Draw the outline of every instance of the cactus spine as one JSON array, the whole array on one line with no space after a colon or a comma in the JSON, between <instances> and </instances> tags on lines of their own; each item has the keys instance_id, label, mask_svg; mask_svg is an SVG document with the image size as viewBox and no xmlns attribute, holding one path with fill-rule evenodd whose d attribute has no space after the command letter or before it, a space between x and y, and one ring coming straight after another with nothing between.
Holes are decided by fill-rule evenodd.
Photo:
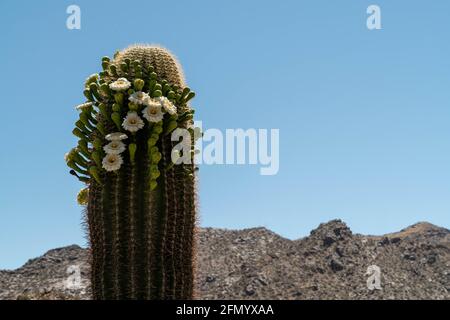
<instances>
[{"instance_id":1,"label":"cactus spine","mask_svg":"<svg viewBox=\"0 0 450 320\"><path fill-rule=\"evenodd\" d=\"M195 170L193 162L173 165L172 160L172 149L177 142L171 141L171 132L177 128L187 130L189 137L193 138L192 120L194 112L187 102L196 95L185 86L181 69L175 58L166 50L156 46L132 46L116 54L111 61L107 56L102 59L103 71L87 79L84 92L87 102L79 106L80 117L73 132L79 139L78 146L65 155L72 174L88 185L78 196L79 203L86 204L86 217L92 254L91 279L94 299L191 299L193 295L194 273L196 207ZM189 139L188 146L191 161L194 153L194 139Z\"/></svg>"}]
</instances>

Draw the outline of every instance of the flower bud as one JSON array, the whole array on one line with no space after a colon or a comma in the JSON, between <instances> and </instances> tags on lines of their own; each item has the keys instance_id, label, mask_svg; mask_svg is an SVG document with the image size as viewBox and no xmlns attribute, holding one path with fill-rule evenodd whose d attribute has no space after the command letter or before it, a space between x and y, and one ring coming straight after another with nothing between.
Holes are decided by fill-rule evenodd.
<instances>
[{"instance_id":1,"label":"flower bud","mask_svg":"<svg viewBox=\"0 0 450 320\"><path fill-rule=\"evenodd\" d=\"M77 196L77 201L79 205L86 205L88 204L89 190L88 188L83 188L85 189L80 190Z\"/></svg>"},{"instance_id":2,"label":"flower bud","mask_svg":"<svg viewBox=\"0 0 450 320\"><path fill-rule=\"evenodd\" d=\"M130 160L133 164L134 163L136 150L137 149L137 145L134 143L130 143L128 147L129 150Z\"/></svg>"},{"instance_id":3,"label":"flower bud","mask_svg":"<svg viewBox=\"0 0 450 320\"><path fill-rule=\"evenodd\" d=\"M101 181L99 173L98 168L94 166L91 166L89 169L89 173L100 185L101 183Z\"/></svg>"},{"instance_id":4,"label":"flower bud","mask_svg":"<svg viewBox=\"0 0 450 320\"><path fill-rule=\"evenodd\" d=\"M142 91L143 88L145 84L144 80L140 79L135 79L134 83L134 87L136 91Z\"/></svg>"},{"instance_id":5,"label":"flower bud","mask_svg":"<svg viewBox=\"0 0 450 320\"><path fill-rule=\"evenodd\" d=\"M120 131L121 125L121 118L120 113L116 112L114 112L111 114L111 118L112 120L115 124Z\"/></svg>"}]
</instances>

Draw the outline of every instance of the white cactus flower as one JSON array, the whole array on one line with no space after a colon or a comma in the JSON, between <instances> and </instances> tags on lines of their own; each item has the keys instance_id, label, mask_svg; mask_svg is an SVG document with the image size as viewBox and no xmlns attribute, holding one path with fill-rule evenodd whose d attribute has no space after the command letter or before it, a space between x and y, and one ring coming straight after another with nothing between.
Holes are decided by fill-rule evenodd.
<instances>
[{"instance_id":1,"label":"white cactus flower","mask_svg":"<svg viewBox=\"0 0 450 320\"><path fill-rule=\"evenodd\" d=\"M166 97L160 97L160 101L161 105L164 109L165 111L171 115L173 115L177 113L177 109L175 105Z\"/></svg>"},{"instance_id":2,"label":"white cactus flower","mask_svg":"<svg viewBox=\"0 0 450 320\"><path fill-rule=\"evenodd\" d=\"M117 132L113 133L111 133L105 136L105 139L109 141L119 141L127 139L128 137L125 133Z\"/></svg>"},{"instance_id":3,"label":"white cactus flower","mask_svg":"<svg viewBox=\"0 0 450 320\"><path fill-rule=\"evenodd\" d=\"M138 91L129 96L129 101L130 101L136 104L141 105L139 104L144 104L145 102L149 97L150 96L146 93L141 91Z\"/></svg>"},{"instance_id":4,"label":"white cactus flower","mask_svg":"<svg viewBox=\"0 0 450 320\"><path fill-rule=\"evenodd\" d=\"M122 164L123 164L123 160L121 156L118 154L107 154L103 159L102 163L102 167L107 171L114 171L119 170Z\"/></svg>"},{"instance_id":5,"label":"white cactus flower","mask_svg":"<svg viewBox=\"0 0 450 320\"><path fill-rule=\"evenodd\" d=\"M131 84L126 78L120 78L115 81L109 84L110 89L114 91L124 91L130 88Z\"/></svg>"},{"instance_id":6,"label":"white cactus flower","mask_svg":"<svg viewBox=\"0 0 450 320\"><path fill-rule=\"evenodd\" d=\"M127 130L131 132L136 132L144 127L144 123L142 119L140 118L136 112L132 111L130 112L128 112L128 113L122 124L122 127Z\"/></svg>"},{"instance_id":7,"label":"white cactus flower","mask_svg":"<svg viewBox=\"0 0 450 320\"><path fill-rule=\"evenodd\" d=\"M161 105L158 102L157 104L153 103L148 105L147 106L142 112L144 118L153 123L161 121L163 119L164 115L162 111Z\"/></svg>"},{"instance_id":8,"label":"white cactus flower","mask_svg":"<svg viewBox=\"0 0 450 320\"><path fill-rule=\"evenodd\" d=\"M112 141L103 147L104 151L108 154L119 154L123 152L126 148L124 143L119 140L114 140Z\"/></svg>"}]
</instances>

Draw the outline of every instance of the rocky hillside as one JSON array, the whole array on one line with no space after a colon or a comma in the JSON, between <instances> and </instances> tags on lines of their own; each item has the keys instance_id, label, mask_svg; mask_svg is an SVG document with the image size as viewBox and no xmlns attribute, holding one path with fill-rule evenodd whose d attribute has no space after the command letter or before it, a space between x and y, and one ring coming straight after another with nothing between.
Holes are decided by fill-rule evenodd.
<instances>
[{"instance_id":1,"label":"rocky hillside","mask_svg":"<svg viewBox=\"0 0 450 320\"><path fill-rule=\"evenodd\" d=\"M355 234L341 221L333 220L314 229L308 237L294 241L286 239L264 228L256 228L237 231L207 228L200 231L198 256L197 291L199 299L450 299L450 231L427 223L419 223L398 232L381 236L367 236ZM29 261L22 267L13 271L0 271L0 299L90 299L87 261L89 252L76 245L49 251L43 256ZM367 269L375 270L379 267L380 288L374 288L369 280L369 290L367 280L377 275ZM73 282L78 272L82 282Z\"/></svg>"}]
</instances>

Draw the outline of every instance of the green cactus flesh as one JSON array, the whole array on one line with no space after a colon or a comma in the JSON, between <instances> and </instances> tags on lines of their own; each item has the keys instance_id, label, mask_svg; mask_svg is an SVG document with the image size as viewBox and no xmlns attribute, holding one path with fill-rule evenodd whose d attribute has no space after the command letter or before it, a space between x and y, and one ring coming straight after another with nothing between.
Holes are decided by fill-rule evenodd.
<instances>
[{"instance_id":1,"label":"green cactus flesh","mask_svg":"<svg viewBox=\"0 0 450 320\"><path fill-rule=\"evenodd\" d=\"M79 139L78 145L65 156L72 174L88 186L78 196L79 202L86 205L86 218L91 249L91 280L94 299L193 299L196 209L195 170L193 162L173 165L171 158L172 149L177 142L171 141L171 132L177 128L185 128L193 137L192 121L193 111L187 102L195 95L185 85L181 69L175 58L167 50L154 46L132 46L116 54L112 60L107 57L102 58L103 71L86 79L84 94L88 101L79 106L80 117L73 132ZM194 155L194 139L190 139L189 148Z\"/></svg>"}]
</instances>

